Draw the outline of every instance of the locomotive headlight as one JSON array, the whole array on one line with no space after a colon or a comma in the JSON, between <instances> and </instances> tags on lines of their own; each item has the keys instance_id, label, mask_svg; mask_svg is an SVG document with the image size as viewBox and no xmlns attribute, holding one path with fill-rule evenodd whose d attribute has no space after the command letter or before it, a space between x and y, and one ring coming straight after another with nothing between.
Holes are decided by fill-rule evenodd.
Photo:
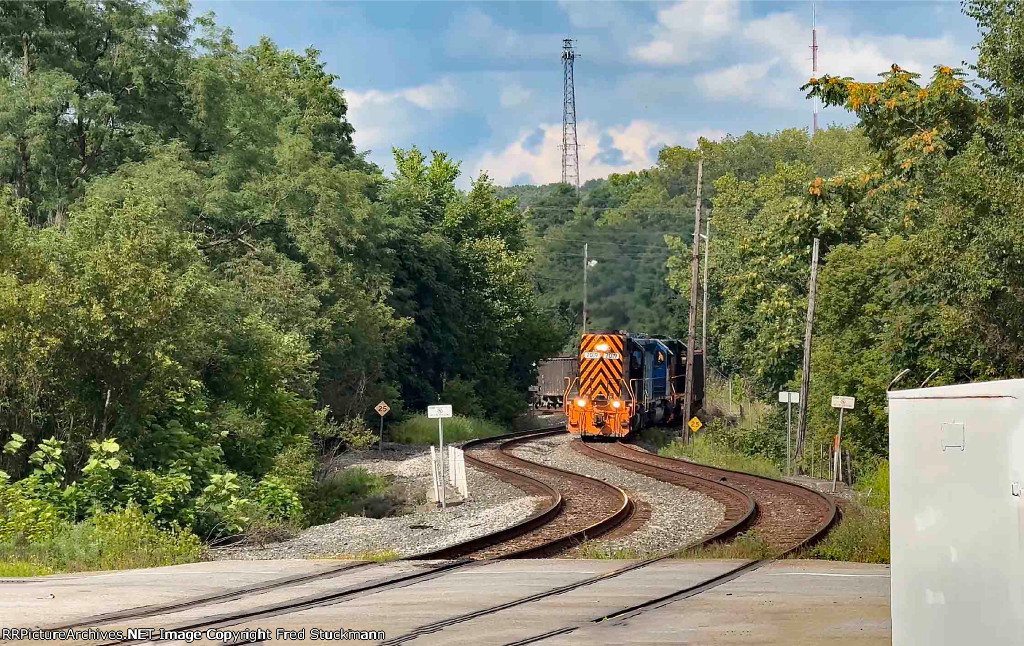
<instances>
[{"instance_id":1,"label":"locomotive headlight","mask_svg":"<svg viewBox=\"0 0 1024 646\"><path fill-rule=\"evenodd\" d=\"M580 398L576 400L576 405L580 408L585 408L587 403L587 399Z\"/></svg>"},{"instance_id":2,"label":"locomotive headlight","mask_svg":"<svg viewBox=\"0 0 1024 646\"><path fill-rule=\"evenodd\" d=\"M600 343L595 346L595 349L601 352L605 352L609 350L609 345L605 343Z\"/></svg>"},{"instance_id":3,"label":"locomotive headlight","mask_svg":"<svg viewBox=\"0 0 1024 646\"><path fill-rule=\"evenodd\" d=\"M622 401L618 400L614 400L612 403L612 407L616 409L620 409L622 405Z\"/></svg>"}]
</instances>

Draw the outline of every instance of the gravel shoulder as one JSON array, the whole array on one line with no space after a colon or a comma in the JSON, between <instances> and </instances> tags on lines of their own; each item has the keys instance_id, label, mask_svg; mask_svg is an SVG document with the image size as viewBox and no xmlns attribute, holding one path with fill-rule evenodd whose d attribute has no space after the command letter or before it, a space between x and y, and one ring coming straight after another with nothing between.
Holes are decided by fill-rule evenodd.
<instances>
[{"instance_id":1,"label":"gravel shoulder","mask_svg":"<svg viewBox=\"0 0 1024 646\"><path fill-rule=\"evenodd\" d=\"M576 452L571 445L574 437L567 434L537 440L513 449L512 453L522 458L600 479L625 489L635 501L646 505L650 511L650 518L639 528L625 536L616 536L588 541L587 547L596 547L603 552L642 557L682 547L710 534L724 517L725 509L721 504L702 494L609 464L594 461ZM591 556L586 548L578 548L567 553L568 557Z\"/></svg>"},{"instance_id":2,"label":"gravel shoulder","mask_svg":"<svg viewBox=\"0 0 1024 646\"><path fill-rule=\"evenodd\" d=\"M407 514L386 518L344 517L332 523L308 528L292 539L263 546L232 546L210 550L209 557L214 560L250 560L292 558L359 557L368 553L392 550L402 557L435 550L502 529L530 516L543 501L467 464L467 478L470 496L465 502L449 487L447 500L454 502L443 511L430 501L419 503ZM334 462L335 468L361 467L374 474L395 477L395 484L425 501L431 486L429 447L415 447L385 443L383 454L374 450L340 456Z\"/></svg>"}]
</instances>

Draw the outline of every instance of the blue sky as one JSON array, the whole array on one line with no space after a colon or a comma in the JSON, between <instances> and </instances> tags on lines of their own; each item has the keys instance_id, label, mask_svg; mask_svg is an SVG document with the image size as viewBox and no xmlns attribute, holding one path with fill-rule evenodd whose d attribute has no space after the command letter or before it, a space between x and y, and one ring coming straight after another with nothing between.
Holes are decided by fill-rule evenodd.
<instances>
[{"instance_id":1,"label":"blue sky","mask_svg":"<svg viewBox=\"0 0 1024 646\"><path fill-rule=\"evenodd\" d=\"M668 144L694 145L696 138L810 126L810 105L798 88L810 75L810 2L752 2L699 0L680 2L255 2L238 0L194 2L194 13L215 12L219 24L231 27L239 44L249 45L265 34L284 47L301 50L311 45L319 49L348 98L357 146L390 171L392 146L443 150L462 161L465 182L485 170L499 183L551 182L560 179L562 68L560 58L561 38L577 40L576 86L582 180L654 165L659 147ZM817 2L820 72L871 80L893 62L928 75L935 64L959 65L974 58L975 24L960 13L958 2L861 2ZM841 110L823 110L820 124L851 122Z\"/></svg>"}]
</instances>

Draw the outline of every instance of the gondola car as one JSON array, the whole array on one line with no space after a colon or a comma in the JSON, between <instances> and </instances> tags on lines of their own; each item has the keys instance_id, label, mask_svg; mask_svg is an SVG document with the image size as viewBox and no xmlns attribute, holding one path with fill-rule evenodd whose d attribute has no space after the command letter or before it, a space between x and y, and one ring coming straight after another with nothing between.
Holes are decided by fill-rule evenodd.
<instances>
[{"instance_id":1,"label":"gondola car","mask_svg":"<svg viewBox=\"0 0 1024 646\"><path fill-rule=\"evenodd\" d=\"M531 389L533 392L532 405L535 410L561 412L564 407L564 396L567 380L571 381L576 376L578 368L578 358L574 356L564 356L542 360L537 363L537 384Z\"/></svg>"},{"instance_id":2,"label":"gondola car","mask_svg":"<svg viewBox=\"0 0 1024 646\"><path fill-rule=\"evenodd\" d=\"M585 333L580 342L578 374L565 385L564 406L569 432L586 437L626 437L645 427L681 423L685 396L686 346L680 340L623 332ZM698 351L694 352L693 390L693 412L701 408L704 391L702 354Z\"/></svg>"}]
</instances>

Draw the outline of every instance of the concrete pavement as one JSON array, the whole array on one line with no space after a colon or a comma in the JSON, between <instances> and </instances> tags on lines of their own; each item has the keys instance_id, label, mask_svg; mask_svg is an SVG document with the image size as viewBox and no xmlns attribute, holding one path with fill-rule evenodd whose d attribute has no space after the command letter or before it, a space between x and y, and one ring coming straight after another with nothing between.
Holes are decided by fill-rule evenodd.
<instances>
[{"instance_id":1,"label":"concrete pavement","mask_svg":"<svg viewBox=\"0 0 1024 646\"><path fill-rule=\"evenodd\" d=\"M592 623L594 619L698 583L743 562L719 560L667 560L554 596L463 619L444 628L418 635L409 644L504 644L565 628L576 629L543 641L552 644L890 644L888 566L792 560L776 561L710 590L627 619ZM231 628L306 629L305 639L311 639L309 628L377 630L392 639L442 619L473 613L620 568L628 561L555 559L503 561L456 569L435 578L297 612L238 623ZM219 562L94 575L69 575L0 583L0 627L51 626L117 610L177 602L291 575L312 573L338 566L338 561L287 561ZM171 627L273 603L342 590L352 585L420 570L421 564L397 562L372 565L335 576L154 617L113 622L114 627Z\"/></svg>"}]
</instances>

